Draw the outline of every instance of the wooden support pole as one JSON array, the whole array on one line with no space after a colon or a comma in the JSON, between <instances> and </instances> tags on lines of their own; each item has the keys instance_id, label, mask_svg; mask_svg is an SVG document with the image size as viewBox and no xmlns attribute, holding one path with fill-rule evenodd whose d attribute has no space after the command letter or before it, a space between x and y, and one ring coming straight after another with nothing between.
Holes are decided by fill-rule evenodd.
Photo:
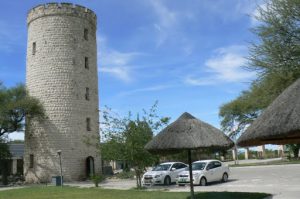
<instances>
[{"instance_id":1,"label":"wooden support pole","mask_svg":"<svg viewBox=\"0 0 300 199\"><path fill-rule=\"evenodd\" d=\"M191 199L194 199L194 193L193 180L192 167L191 154L191 150L188 150L188 157L189 171L190 181L190 185Z\"/></svg>"}]
</instances>

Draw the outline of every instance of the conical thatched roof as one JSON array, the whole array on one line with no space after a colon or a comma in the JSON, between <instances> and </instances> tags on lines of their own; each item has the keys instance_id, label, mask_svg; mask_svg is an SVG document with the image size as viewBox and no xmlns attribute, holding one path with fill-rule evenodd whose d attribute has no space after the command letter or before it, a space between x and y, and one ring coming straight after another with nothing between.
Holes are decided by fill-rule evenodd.
<instances>
[{"instance_id":1,"label":"conical thatched roof","mask_svg":"<svg viewBox=\"0 0 300 199\"><path fill-rule=\"evenodd\" d=\"M148 143L145 147L149 151L161 153L171 152L175 152L180 151L184 149L195 149L208 148L215 149L230 148L233 146L233 142L226 135L216 128L206 123L199 120L190 114L188 113L183 113L179 118L164 129Z\"/></svg>"},{"instance_id":2,"label":"conical thatched roof","mask_svg":"<svg viewBox=\"0 0 300 199\"><path fill-rule=\"evenodd\" d=\"M285 144L300 143L300 79L299 79L290 86L272 102L272 104L268 107L265 110L253 123L241 136L236 143L240 146L250 146L268 144Z\"/></svg>"}]
</instances>

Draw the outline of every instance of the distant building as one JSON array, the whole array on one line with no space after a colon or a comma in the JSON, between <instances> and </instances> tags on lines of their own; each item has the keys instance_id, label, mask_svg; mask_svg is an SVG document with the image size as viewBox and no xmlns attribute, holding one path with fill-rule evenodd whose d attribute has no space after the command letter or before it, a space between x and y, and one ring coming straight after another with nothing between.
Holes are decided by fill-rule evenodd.
<instances>
[{"instance_id":1,"label":"distant building","mask_svg":"<svg viewBox=\"0 0 300 199\"><path fill-rule=\"evenodd\" d=\"M22 143L18 144L8 144L10 153L11 153L12 157L11 156L10 169L9 174L16 175L16 174L21 175L23 175L23 164L24 148L24 144Z\"/></svg>"},{"instance_id":2,"label":"distant building","mask_svg":"<svg viewBox=\"0 0 300 199\"><path fill-rule=\"evenodd\" d=\"M266 158L266 154L265 145L260 145L262 146L257 146L258 157L259 159L263 159Z\"/></svg>"}]
</instances>

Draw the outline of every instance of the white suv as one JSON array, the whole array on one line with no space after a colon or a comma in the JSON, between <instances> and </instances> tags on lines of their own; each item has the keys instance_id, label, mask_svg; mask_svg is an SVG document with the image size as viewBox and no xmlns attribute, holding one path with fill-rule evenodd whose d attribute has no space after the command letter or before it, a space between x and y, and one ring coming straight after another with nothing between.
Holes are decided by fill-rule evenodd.
<instances>
[{"instance_id":1,"label":"white suv","mask_svg":"<svg viewBox=\"0 0 300 199\"><path fill-rule=\"evenodd\" d=\"M181 162L167 162L158 165L151 170L153 171L149 171L144 174L142 180L142 182L144 186L147 185L160 184L169 185L177 180L176 178L180 172L184 171L187 166L187 165Z\"/></svg>"}]
</instances>

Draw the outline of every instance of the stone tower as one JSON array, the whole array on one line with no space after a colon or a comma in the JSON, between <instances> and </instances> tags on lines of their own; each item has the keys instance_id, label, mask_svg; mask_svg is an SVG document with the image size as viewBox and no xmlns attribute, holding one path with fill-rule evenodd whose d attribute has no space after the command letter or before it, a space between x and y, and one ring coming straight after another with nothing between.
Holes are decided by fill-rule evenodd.
<instances>
[{"instance_id":1,"label":"stone tower","mask_svg":"<svg viewBox=\"0 0 300 199\"><path fill-rule=\"evenodd\" d=\"M27 121L25 138L24 173L26 181L31 182L36 182L50 180L52 176L60 175L59 157L56 151L61 150L63 176L65 181L78 180L85 179L95 173L100 173L101 167L100 157L96 147L99 142L98 86L96 32L96 16L94 12L84 7L67 3L50 3L32 8L29 12L27 18L28 34L27 49L26 82L27 87L31 96L38 98L44 106L46 114L46 118L42 121L38 120Z\"/></svg>"}]
</instances>

